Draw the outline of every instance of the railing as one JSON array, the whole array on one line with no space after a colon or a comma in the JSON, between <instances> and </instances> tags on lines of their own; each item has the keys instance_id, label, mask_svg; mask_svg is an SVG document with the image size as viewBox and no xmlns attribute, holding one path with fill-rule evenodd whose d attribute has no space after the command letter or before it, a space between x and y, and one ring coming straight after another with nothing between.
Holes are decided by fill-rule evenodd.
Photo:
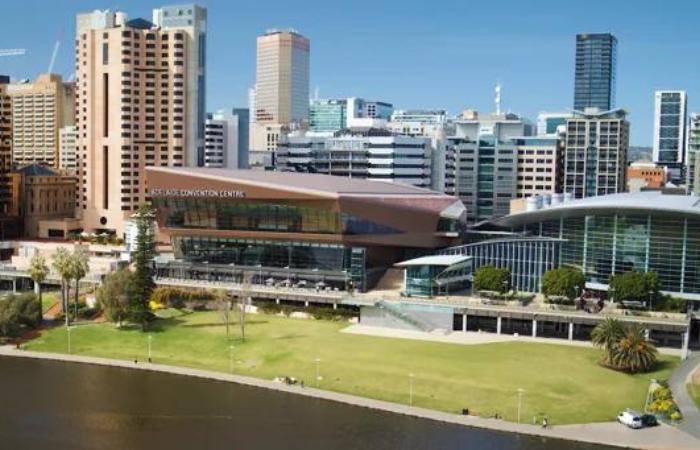
<instances>
[{"instance_id":1,"label":"railing","mask_svg":"<svg viewBox=\"0 0 700 450\"><path fill-rule=\"evenodd\" d=\"M404 312L401 309L394 306L384 300L379 300L374 305L386 311L391 315L400 320L422 331L428 332L433 330L435 328L427 324Z\"/></svg>"}]
</instances>

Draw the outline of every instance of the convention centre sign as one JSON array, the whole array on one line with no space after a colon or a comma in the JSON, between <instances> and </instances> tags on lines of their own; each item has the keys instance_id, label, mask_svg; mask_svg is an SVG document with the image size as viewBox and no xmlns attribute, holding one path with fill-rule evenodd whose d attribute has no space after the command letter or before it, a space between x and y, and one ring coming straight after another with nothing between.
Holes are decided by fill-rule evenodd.
<instances>
[{"instance_id":1,"label":"convention centre sign","mask_svg":"<svg viewBox=\"0 0 700 450\"><path fill-rule=\"evenodd\" d=\"M153 197L186 197L209 198L243 198L246 196L244 191L230 190L198 189L167 189L155 188L150 190L150 195Z\"/></svg>"}]
</instances>

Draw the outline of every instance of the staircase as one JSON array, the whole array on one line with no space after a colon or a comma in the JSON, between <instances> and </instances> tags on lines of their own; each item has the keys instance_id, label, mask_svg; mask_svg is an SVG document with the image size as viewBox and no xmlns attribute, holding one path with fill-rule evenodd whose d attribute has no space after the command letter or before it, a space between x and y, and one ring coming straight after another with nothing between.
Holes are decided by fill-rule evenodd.
<instances>
[{"instance_id":1,"label":"staircase","mask_svg":"<svg viewBox=\"0 0 700 450\"><path fill-rule=\"evenodd\" d=\"M401 308L384 300L380 300L375 303L375 306L385 311L392 316L420 331L430 332L435 328L427 323L422 321L408 313L404 312Z\"/></svg>"},{"instance_id":2,"label":"staircase","mask_svg":"<svg viewBox=\"0 0 700 450\"><path fill-rule=\"evenodd\" d=\"M380 279L377 283L373 290L374 292L381 291L391 291L400 292L403 287L403 269L389 268Z\"/></svg>"}]
</instances>

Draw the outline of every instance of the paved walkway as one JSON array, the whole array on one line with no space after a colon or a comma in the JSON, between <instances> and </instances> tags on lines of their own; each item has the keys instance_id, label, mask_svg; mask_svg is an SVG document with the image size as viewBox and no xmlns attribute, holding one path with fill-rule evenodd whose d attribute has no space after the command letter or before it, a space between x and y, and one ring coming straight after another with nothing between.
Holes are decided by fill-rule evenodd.
<instances>
[{"instance_id":1,"label":"paved walkway","mask_svg":"<svg viewBox=\"0 0 700 450\"><path fill-rule=\"evenodd\" d=\"M533 338L529 336L491 333L485 332L465 332L457 331L444 334L433 332L428 332L369 326L357 324L345 328L340 332L381 337L419 340L468 345L519 341L523 342L532 342L575 346L580 347L593 347L590 341L571 340L552 338ZM680 357L681 349L659 348L660 353Z\"/></svg>"},{"instance_id":2,"label":"paved walkway","mask_svg":"<svg viewBox=\"0 0 700 450\"><path fill-rule=\"evenodd\" d=\"M140 363L83 356L45 353L18 350L13 347L3 346L0 350L0 355L94 364L108 366L155 371L222 381L233 382L245 385L291 393L389 412L449 423L500 431L520 433L528 435L579 441L591 443L648 450L699 450L700 440L670 426L662 425L658 427L640 430L630 430L616 423L605 423L558 426L548 429L532 425L507 422L500 420L458 415L327 391L307 387L291 386L260 379L209 371L155 364Z\"/></svg>"},{"instance_id":3,"label":"paved walkway","mask_svg":"<svg viewBox=\"0 0 700 450\"><path fill-rule=\"evenodd\" d=\"M700 371L700 353L697 353L684 361L674 372L669 380L669 385L673 393L675 399L684 417L684 421L678 427L699 439L700 439L700 411L689 394L686 386L690 382L695 371Z\"/></svg>"}]
</instances>

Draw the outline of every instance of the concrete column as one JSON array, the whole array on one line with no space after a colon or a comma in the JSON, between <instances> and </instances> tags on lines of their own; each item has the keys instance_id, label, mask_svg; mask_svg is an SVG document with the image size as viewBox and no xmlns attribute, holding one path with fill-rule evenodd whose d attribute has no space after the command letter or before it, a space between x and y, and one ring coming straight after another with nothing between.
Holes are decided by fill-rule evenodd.
<instances>
[{"instance_id":1,"label":"concrete column","mask_svg":"<svg viewBox=\"0 0 700 450\"><path fill-rule=\"evenodd\" d=\"M681 356L681 360L684 360L688 358L689 333L690 332L683 332L682 335L682 343Z\"/></svg>"},{"instance_id":2,"label":"concrete column","mask_svg":"<svg viewBox=\"0 0 700 450\"><path fill-rule=\"evenodd\" d=\"M463 314L462 317L462 331L465 332L467 331L467 314Z\"/></svg>"},{"instance_id":3,"label":"concrete column","mask_svg":"<svg viewBox=\"0 0 700 450\"><path fill-rule=\"evenodd\" d=\"M337 303L333 303L333 309L336 310L337 310Z\"/></svg>"},{"instance_id":4,"label":"concrete column","mask_svg":"<svg viewBox=\"0 0 700 450\"><path fill-rule=\"evenodd\" d=\"M13 279L12 283L13 287L13 293L16 293L17 291L17 279Z\"/></svg>"},{"instance_id":5,"label":"concrete column","mask_svg":"<svg viewBox=\"0 0 700 450\"><path fill-rule=\"evenodd\" d=\"M532 322L532 337L535 338L537 337L537 319L533 319Z\"/></svg>"},{"instance_id":6,"label":"concrete column","mask_svg":"<svg viewBox=\"0 0 700 450\"><path fill-rule=\"evenodd\" d=\"M278 297L275 301L278 306L280 304L280 300Z\"/></svg>"},{"instance_id":7,"label":"concrete column","mask_svg":"<svg viewBox=\"0 0 700 450\"><path fill-rule=\"evenodd\" d=\"M648 328L644 330L644 333L645 339L649 340L650 338L650 328L649 330Z\"/></svg>"},{"instance_id":8,"label":"concrete column","mask_svg":"<svg viewBox=\"0 0 700 450\"><path fill-rule=\"evenodd\" d=\"M502 324L502 320L501 316L498 316L497 319L497 334L501 335Z\"/></svg>"},{"instance_id":9,"label":"concrete column","mask_svg":"<svg viewBox=\"0 0 700 450\"><path fill-rule=\"evenodd\" d=\"M574 324L573 322L569 322L568 333L568 340L573 340L574 328Z\"/></svg>"},{"instance_id":10,"label":"concrete column","mask_svg":"<svg viewBox=\"0 0 700 450\"><path fill-rule=\"evenodd\" d=\"M309 301L305 301L305 307L309 307Z\"/></svg>"},{"instance_id":11,"label":"concrete column","mask_svg":"<svg viewBox=\"0 0 700 450\"><path fill-rule=\"evenodd\" d=\"M40 284L36 282L34 282L34 293L38 295L39 293L40 288Z\"/></svg>"}]
</instances>

